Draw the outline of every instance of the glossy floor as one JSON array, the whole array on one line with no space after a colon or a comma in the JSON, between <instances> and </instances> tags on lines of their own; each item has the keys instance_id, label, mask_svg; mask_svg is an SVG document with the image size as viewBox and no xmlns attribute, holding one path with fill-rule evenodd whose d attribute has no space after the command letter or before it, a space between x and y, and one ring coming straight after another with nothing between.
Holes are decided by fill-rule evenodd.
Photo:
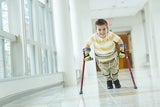
<instances>
[{"instance_id":1,"label":"glossy floor","mask_svg":"<svg viewBox=\"0 0 160 107\"><path fill-rule=\"evenodd\" d=\"M83 94L79 95L79 85L74 87L65 87L67 88L58 87L46 90L43 91L29 96L26 96L11 103L4 106L2 107L160 107L160 74L156 71L152 71L148 69L144 69L142 70L138 70L134 72L135 81L138 88L139 89L134 89L134 87L128 70L119 72L119 79L121 82L122 88L120 89L114 89L108 90L106 87L106 82L105 78L101 73L97 73L97 75L93 75L84 79L84 81Z\"/></svg>"}]
</instances>

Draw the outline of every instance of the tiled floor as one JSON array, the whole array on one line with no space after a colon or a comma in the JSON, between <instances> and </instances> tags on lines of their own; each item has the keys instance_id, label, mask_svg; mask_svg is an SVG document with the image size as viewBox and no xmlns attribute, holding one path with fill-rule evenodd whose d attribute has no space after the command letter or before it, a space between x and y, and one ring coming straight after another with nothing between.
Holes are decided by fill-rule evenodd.
<instances>
[{"instance_id":1,"label":"tiled floor","mask_svg":"<svg viewBox=\"0 0 160 107\"><path fill-rule=\"evenodd\" d=\"M121 89L113 89L109 90L106 88L106 84L105 77L99 73L97 75L88 77L84 79L84 81L83 94L79 95L79 85L74 87L69 87L65 88L59 87L51 89L46 90L42 92L37 93L33 95L27 96L4 106L2 107L160 107L160 76L158 72L159 71L151 71L148 69L144 69L142 70L138 70L134 71L134 75L136 83L138 89L134 89L133 84L131 80L130 75L128 70L120 72L119 77L122 87Z\"/></svg>"}]
</instances>

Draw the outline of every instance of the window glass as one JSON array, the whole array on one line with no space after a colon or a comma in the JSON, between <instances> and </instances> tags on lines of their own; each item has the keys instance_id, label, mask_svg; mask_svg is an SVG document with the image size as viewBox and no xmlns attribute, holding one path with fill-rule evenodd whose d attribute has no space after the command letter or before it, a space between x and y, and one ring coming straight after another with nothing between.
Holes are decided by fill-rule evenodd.
<instances>
[{"instance_id":1,"label":"window glass","mask_svg":"<svg viewBox=\"0 0 160 107\"><path fill-rule=\"evenodd\" d=\"M54 52L51 56L52 59L51 60L52 73L58 72L57 71L57 66L56 57L56 53Z\"/></svg>"},{"instance_id":2,"label":"window glass","mask_svg":"<svg viewBox=\"0 0 160 107\"><path fill-rule=\"evenodd\" d=\"M44 11L45 8L41 5L39 5L39 18L38 16L39 20L39 32L40 42L44 44L46 44L46 35L47 37L45 30L46 30L45 27L45 9Z\"/></svg>"},{"instance_id":3,"label":"window glass","mask_svg":"<svg viewBox=\"0 0 160 107\"><path fill-rule=\"evenodd\" d=\"M36 71L36 67L35 58L36 60L35 55L35 46L33 45L27 44L27 66L26 75L36 75L37 74Z\"/></svg>"},{"instance_id":4,"label":"window glass","mask_svg":"<svg viewBox=\"0 0 160 107\"><path fill-rule=\"evenodd\" d=\"M5 0L1 2L0 1L1 5L0 3L1 7L0 5L1 10L0 8L1 12L0 11L1 15L0 17L2 18L0 18L1 20L1 29L4 31L8 32L9 31L8 20L8 9L7 2Z\"/></svg>"},{"instance_id":5,"label":"window glass","mask_svg":"<svg viewBox=\"0 0 160 107\"><path fill-rule=\"evenodd\" d=\"M34 38L34 36L33 29L34 31L33 26L33 22L32 9L32 0L24 0L24 4L25 10L24 8L25 12L25 32L27 39L29 39L33 40Z\"/></svg>"},{"instance_id":6,"label":"window glass","mask_svg":"<svg viewBox=\"0 0 160 107\"><path fill-rule=\"evenodd\" d=\"M47 50L46 49L42 49L41 51L42 59L42 68L43 74L49 73L48 64L48 57Z\"/></svg>"},{"instance_id":7,"label":"window glass","mask_svg":"<svg viewBox=\"0 0 160 107\"><path fill-rule=\"evenodd\" d=\"M2 79L3 78L7 78L11 77L11 56L10 45L10 41L9 40L1 39L0 40L0 78Z\"/></svg>"}]
</instances>

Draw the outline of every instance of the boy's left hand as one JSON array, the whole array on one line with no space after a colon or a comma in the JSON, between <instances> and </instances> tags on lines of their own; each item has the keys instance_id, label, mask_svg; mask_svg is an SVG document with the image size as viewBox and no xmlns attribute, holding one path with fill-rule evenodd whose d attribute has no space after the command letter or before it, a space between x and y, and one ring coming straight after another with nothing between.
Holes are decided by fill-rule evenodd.
<instances>
[{"instance_id":1,"label":"boy's left hand","mask_svg":"<svg viewBox=\"0 0 160 107\"><path fill-rule=\"evenodd\" d=\"M125 58L125 52L120 51L119 54L119 58Z\"/></svg>"}]
</instances>

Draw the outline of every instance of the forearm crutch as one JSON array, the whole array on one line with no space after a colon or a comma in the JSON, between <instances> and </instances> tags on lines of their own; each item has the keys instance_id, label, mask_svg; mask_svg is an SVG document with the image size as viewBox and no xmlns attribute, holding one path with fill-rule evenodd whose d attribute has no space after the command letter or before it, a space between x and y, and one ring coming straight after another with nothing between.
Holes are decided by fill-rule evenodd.
<instances>
[{"instance_id":1,"label":"forearm crutch","mask_svg":"<svg viewBox=\"0 0 160 107\"><path fill-rule=\"evenodd\" d=\"M80 94L83 94L83 84L84 76L85 64L85 51L83 49L83 58L84 56L83 61L82 70L81 79L80 92Z\"/></svg>"},{"instance_id":2,"label":"forearm crutch","mask_svg":"<svg viewBox=\"0 0 160 107\"><path fill-rule=\"evenodd\" d=\"M134 87L134 89L138 89L137 88L134 78L131 68L131 65L129 60L128 55L126 51L126 46L124 46L125 56L126 61L128 68L130 72L131 77Z\"/></svg>"},{"instance_id":3,"label":"forearm crutch","mask_svg":"<svg viewBox=\"0 0 160 107\"><path fill-rule=\"evenodd\" d=\"M83 51L83 63L82 68L81 81L80 90L80 94L83 94L83 87L84 75L85 67L85 63L86 61L90 61L93 60L92 56L91 58L88 52L88 55L84 55L86 54L84 53L88 51L89 52L92 50L89 48L84 48Z\"/></svg>"}]
</instances>

